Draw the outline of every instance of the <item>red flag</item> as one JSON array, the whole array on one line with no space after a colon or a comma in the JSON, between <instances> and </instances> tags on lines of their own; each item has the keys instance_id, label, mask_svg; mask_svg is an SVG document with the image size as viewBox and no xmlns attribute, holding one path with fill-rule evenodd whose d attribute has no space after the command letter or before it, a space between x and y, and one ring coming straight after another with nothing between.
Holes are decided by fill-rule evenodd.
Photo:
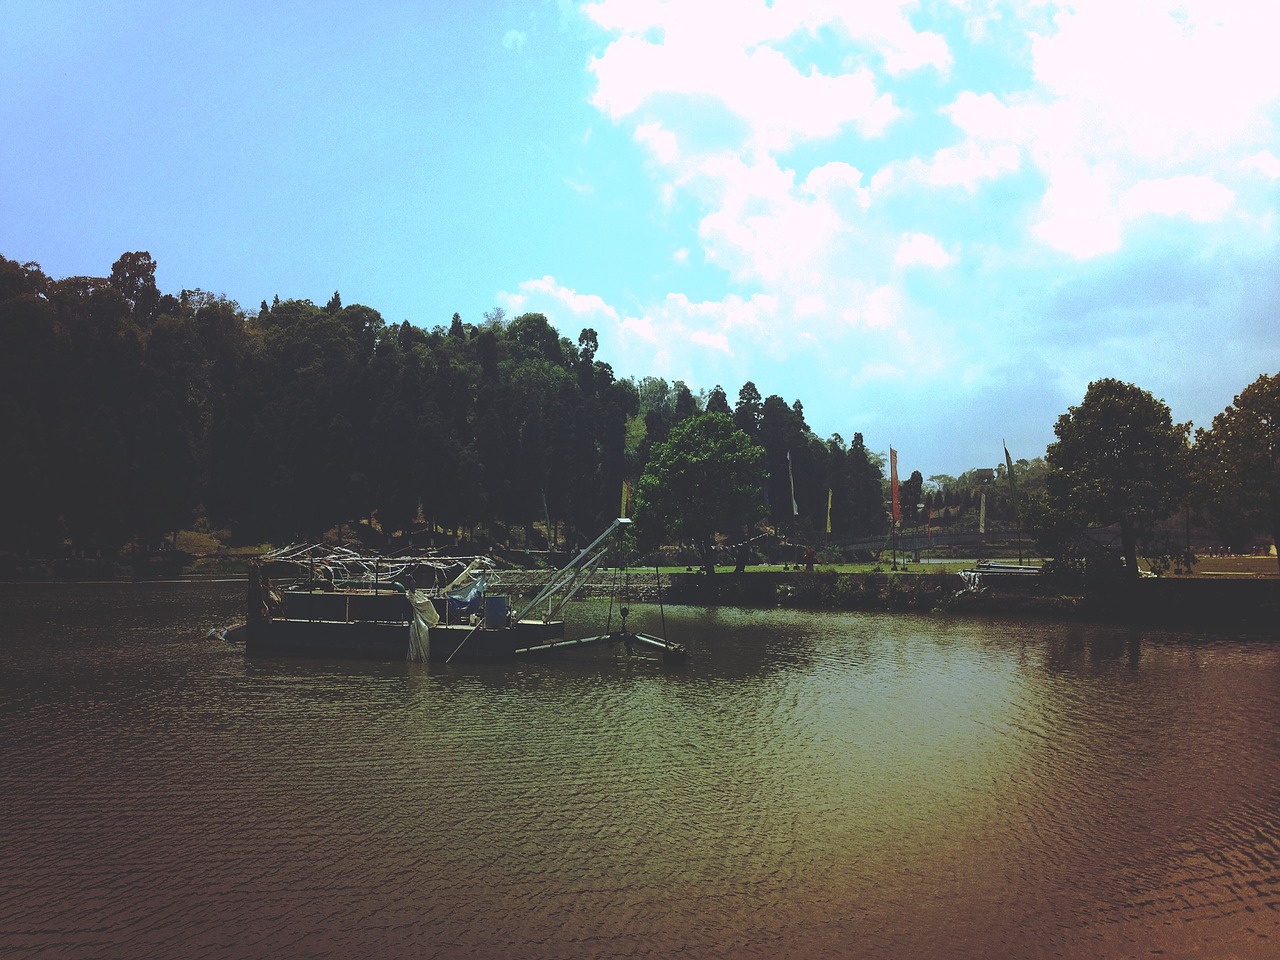
<instances>
[{"instance_id":1,"label":"red flag","mask_svg":"<svg viewBox=\"0 0 1280 960\"><path fill-rule=\"evenodd\" d=\"M899 484L897 470L897 452L890 446L891 499L892 507L892 518L895 524L901 521L901 515L899 501Z\"/></svg>"}]
</instances>

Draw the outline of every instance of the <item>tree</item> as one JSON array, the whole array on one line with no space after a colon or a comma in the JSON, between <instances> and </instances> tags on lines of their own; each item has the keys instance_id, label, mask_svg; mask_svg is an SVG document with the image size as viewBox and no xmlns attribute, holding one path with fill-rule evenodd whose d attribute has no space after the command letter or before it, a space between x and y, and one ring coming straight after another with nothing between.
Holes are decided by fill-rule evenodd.
<instances>
[{"instance_id":1,"label":"tree","mask_svg":"<svg viewBox=\"0 0 1280 960\"><path fill-rule=\"evenodd\" d=\"M765 449L768 474L767 497L771 518L775 524L788 525L794 531L795 515L792 500L803 514L809 514L816 498L805 496L806 479L811 473L803 421L780 395L768 396L762 403L756 440ZM825 510L825 489L822 493L823 506ZM800 481L793 485L796 478Z\"/></svg>"},{"instance_id":2,"label":"tree","mask_svg":"<svg viewBox=\"0 0 1280 960\"><path fill-rule=\"evenodd\" d=\"M710 413L685 420L674 426L666 442L655 445L636 492L637 523L643 536L658 533L695 542L707 575L715 573L714 540L716 532L737 531L762 515L761 491L764 481L764 453L724 414Z\"/></svg>"},{"instance_id":3,"label":"tree","mask_svg":"<svg viewBox=\"0 0 1280 960\"><path fill-rule=\"evenodd\" d=\"M676 395L674 409L674 418L678 421L685 420L698 414L697 403L688 386L682 380L675 383Z\"/></svg>"},{"instance_id":4,"label":"tree","mask_svg":"<svg viewBox=\"0 0 1280 960\"><path fill-rule=\"evenodd\" d=\"M160 296L155 281L156 264L148 251L124 253L113 265L108 284L128 301L135 321L146 322L153 318Z\"/></svg>"},{"instance_id":5,"label":"tree","mask_svg":"<svg viewBox=\"0 0 1280 960\"><path fill-rule=\"evenodd\" d=\"M1139 387L1110 378L1090 383L1082 403L1060 416L1054 428L1058 440L1048 446L1047 507L1058 529L1116 525L1119 529L1123 559L1129 576L1136 579L1138 548L1153 537L1155 524L1169 516L1182 503L1188 488L1188 441L1190 424L1174 424L1168 406Z\"/></svg>"},{"instance_id":6,"label":"tree","mask_svg":"<svg viewBox=\"0 0 1280 960\"><path fill-rule=\"evenodd\" d=\"M1280 549L1280 374L1273 376L1263 375L1243 390L1226 409L1215 417L1209 431L1197 430L1194 452L1196 496L1218 529L1231 529L1244 525L1269 534Z\"/></svg>"},{"instance_id":7,"label":"tree","mask_svg":"<svg viewBox=\"0 0 1280 960\"><path fill-rule=\"evenodd\" d=\"M762 398L755 384L751 381L747 381L740 389L733 416L735 424L746 433L751 440L758 440L763 407Z\"/></svg>"},{"instance_id":8,"label":"tree","mask_svg":"<svg viewBox=\"0 0 1280 960\"><path fill-rule=\"evenodd\" d=\"M706 402L706 412L711 413L721 413L732 416L732 410L728 404L727 397L722 387L718 383L712 390L708 396Z\"/></svg>"},{"instance_id":9,"label":"tree","mask_svg":"<svg viewBox=\"0 0 1280 960\"><path fill-rule=\"evenodd\" d=\"M922 501L923 477L919 470L912 472L908 478L900 484L899 493L899 501L905 526L913 526L920 520L919 507Z\"/></svg>"},{"instance_id":10,"label":"tree","mask_svg":"<svg viewBox=\"0 0 1280 960\"><path fill-rule=\"evenodd\" d=\"M883 458L867 450L863 435L856 431L847 455L847 463L852 509L853 531L860 536L876 535L886 528L887 520L882 489L884 474Z\"/></svg>"}]
</instances>

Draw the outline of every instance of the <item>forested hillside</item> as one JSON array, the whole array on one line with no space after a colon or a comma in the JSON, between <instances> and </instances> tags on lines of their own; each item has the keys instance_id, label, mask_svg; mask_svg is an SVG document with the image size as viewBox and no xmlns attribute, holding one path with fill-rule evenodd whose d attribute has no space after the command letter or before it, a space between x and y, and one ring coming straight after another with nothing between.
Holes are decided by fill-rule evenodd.
<instances>
[{"instance_id":1,"label":"forested hillside","mask_svg":"<svg viewBox=\"0 0 1280 960\"><path fill-rule=\"evenodd\" d=\"M655 378L619 379L599 352L595 330L564 338L541 313L507 318L498 309L475 324L458 317L429 331L406 322L390 326L369 306L277 298L251 313L224 297L197 290L161 293L149 253L125 253L104 277L49 278L37 265L0 258L0 436L7 464L0 474L0 547L29 554L60 549L103 550L204 522L245 542L315 539L338 523L372 519L386 533L428 529L534 542L549 530L565 542L596 531L618 512L623 481L641 477L652 445L664 440L675 423L707 410L725 412L764 450L768 477L760 495L769 519L790 529L826 530L829 492L833 536L869 536L885 529L882 462L856 433L852 439L815 437L805 422L802 405L743 384L733 405L719 386L705 394Z\"/></svg>"}]
</instances>

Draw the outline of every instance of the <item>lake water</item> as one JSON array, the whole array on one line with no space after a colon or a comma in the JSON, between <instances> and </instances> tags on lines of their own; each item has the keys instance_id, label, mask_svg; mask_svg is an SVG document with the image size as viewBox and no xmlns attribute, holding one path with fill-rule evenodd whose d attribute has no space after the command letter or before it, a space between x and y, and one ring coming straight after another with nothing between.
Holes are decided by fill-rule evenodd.
<instances>
[{"instance_id":1,"label":"lake water","mask_svg":"<svg viewBox=\"0 0 1280 960\"><path fill-rule=\"evenodd\" d=\"M1280 646L1262 641L1071 625L908 616L666 608L666 633L693 651L678 670L613 649L503 665L420 665L251 659L207 630L239 620L244 594L240 584L0 585L0 957L456 957L1065 958L1280 957ZM593 602L576 607L581 630L601 627L608 606ZM658 608L633 612L632 625L658 632Z\"/></svg>"}]
</instances>

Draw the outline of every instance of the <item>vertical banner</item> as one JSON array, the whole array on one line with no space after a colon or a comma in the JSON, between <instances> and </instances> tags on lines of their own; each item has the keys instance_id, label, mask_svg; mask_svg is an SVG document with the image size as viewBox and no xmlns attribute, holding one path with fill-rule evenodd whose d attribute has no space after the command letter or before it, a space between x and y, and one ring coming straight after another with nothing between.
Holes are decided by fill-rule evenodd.
<instances>
[{"instance_id":1,"label":"vertical banner","mask_svg":"<svg viewBox=\"0 0 1280 960\"><path fill-rule=\"evenodd\" d=\"M831 513L833 494L833 489L829 487L828 495L827 512L826 533L829 534L832 532Z\"/></svg>"},{"instance_id":2,"label":"vertical banner","mask_svg":"<svg viewBox=\"0 0 1280 960\"><path fill-rule=\"evenodd\" d=\"M986 508L986 494L984 490L981 494L980 505L979 528L979 534L985 534Z\"/></svg>"},{"instance_id":3,"label":"vertical banner","mask_svg":"<svg viewBox=\"0 0 1280 960\"><path fill-rule=\"evenodd\" d=\"M630 517L631 499L631 489L629 481L624 479L622 486L621 503L619 517L626 518Z\"/></svg>"},{"instance_id":4,"label":"vertical banner","mask_svg":"<svg viewBox=\"0 0 1280 960\"><path fill-rule=\"evenodd\" d=\"M891 502L892 518L895 525L900 522L901 516L899 501L899 485L897 469L897 452L890 446Z\"/></svg>"},{"instance_id":5,"label":"vertical banner","mask_svg":"<svg viewBox=\"0 0 1280 960\"><path fill-rule=\"evenodd\" d=\"M789 449L787 453L789 482L790 482L791 499L793 511L793 516L798 516L798 505L795 498L794 481L792 470L792 461Z\"/></svg>"}]
</instances>

